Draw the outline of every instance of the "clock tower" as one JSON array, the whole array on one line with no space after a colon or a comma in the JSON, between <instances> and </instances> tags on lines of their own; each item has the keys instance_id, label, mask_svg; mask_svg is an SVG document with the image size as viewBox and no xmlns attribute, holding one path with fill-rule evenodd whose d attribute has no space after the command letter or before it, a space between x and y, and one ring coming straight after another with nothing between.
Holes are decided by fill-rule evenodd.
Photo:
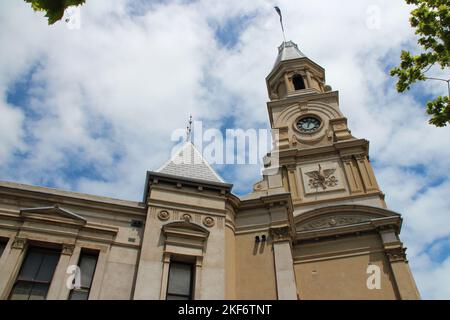
<instances>
[{"instance_id":1,"label":"clock tower","mask_svg":"<svg viewBox=\"0 0 450 320\"><path fill-rule=\"evenodd\" d=\"M368 140L355 138L347 126L347 119L342 113L339 107L339 94L326 84L324 69L304 55L292 41L282 43L278 50L278 55L272 70L266 78L267 87L270 100L267 104L271 128L278 132L278 137L272 157L277 155L282 172L284 190L291 192L296 215L314 207L326 205L330 203L361 204L385 208L384 196L379 188L368 156L369 144Z\"/></svg>"},{"instance_id":2,"label":"clock tower","mask_svg":"<svg viewBox=\"0 0 450 320\"><path fill-rule=\"evenodd\" d=\"M274 139L273 148L264 160L263 179L255 184L251 193L241 198L242 203L259 200L266 202L272 198L289 195L289 214L283 223L279 221L279 214L272 213L273 207L266 205L254 227L262 228L265 209L272 215L264 221L270 221L272 229L285 225L284 242L279 242L276 231L268 236L273 244L276 271L278 299L420 299L406 256L406 249L399 237L403 218L400 214L387 209L383 194L379 188L369 158L369 142L352 135L345 117L339 108L339 94L326 83L325 70L302 53L293 41L285 41L279 46L276 61L266 80L269 97L267 108ZM241 217L248 219L245 213L238 212L236 222ZM291 289L290 284L295 281L296 287ZM286 267L292 261L292 270Z\"/></svg>"}]
</instances>

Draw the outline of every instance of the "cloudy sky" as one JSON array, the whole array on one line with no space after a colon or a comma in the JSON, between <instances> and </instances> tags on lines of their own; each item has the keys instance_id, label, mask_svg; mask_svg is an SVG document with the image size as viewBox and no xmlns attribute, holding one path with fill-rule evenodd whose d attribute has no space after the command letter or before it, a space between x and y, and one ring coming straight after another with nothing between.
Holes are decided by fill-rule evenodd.
<instances>
[{"instance_id":1,"label":"cloudy sky","mask_svg":"<svg viewBox=\"0 0 450 320\"><path fill-rule=\"evenodd\" d=\"M154 170L167 160L174 144L170 136L175 129L184 127L190 113L207 128L268 128L268 118L266 108L267 94L264 80L272 66L282 39L278 18L272 6L279 5L283 11L287 38L295 41L306 55L326 69L327 83L340 92L340 104L354 136L370 140L370 156L389 207L404 215L402 238L408 248L408 258L423 298L450 298L450 127L436 128L428 125L423 105L429 95L446 94L445 84L435 82L416 86L408 94L397 94L388 70L398 63L401 48L414 49L416 39L408 23L409 7L401 1L382 0L374 1L293 0L279 1L260 0L200 1L89 0L81 9L79 28L72 28L63 21L49 27L42 13L36 13L22 1L0 1L0 175L0 179L134 200L141 200L146 170ZM233 183L235 193L244 195L259 178L258 166L216 166L226 180ZM435 75L450 76L439 70L430 70Z\"/></svg>"}]
</instances>

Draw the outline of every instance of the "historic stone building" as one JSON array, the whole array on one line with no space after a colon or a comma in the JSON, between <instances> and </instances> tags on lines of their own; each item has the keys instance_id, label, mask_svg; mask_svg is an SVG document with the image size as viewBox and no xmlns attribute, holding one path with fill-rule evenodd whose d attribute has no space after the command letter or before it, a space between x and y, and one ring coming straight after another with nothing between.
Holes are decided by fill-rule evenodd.
<instances>
[{"instance_id":1,"label":"historic stone building","mask_svg":"<svg viewBox=\"0 0 450 320\"><path fill-rule=\"evenodd\" d=\"M399 236L402 220L400 215L387 209L368 157L368 141L354 137L348 128L346 119L339 109L338 93L326 85L324 69L302 54L293 42L282 42L274 67L266 79L270 100L267 104L271 127L279 131L273 152L265 158L266 172L248 196L238 197L231 192L232 185L223 181L205 161L191 142L187 142L177 155L156 171L148 171L142 203L0 181L0 299L418 299L419 295ZM77 264L81 271L81 282L71 289ZM187 156L195 161L180 163L177 158ZM273 172L275 158L278 170Z\"/></svg>"}]
</instances>

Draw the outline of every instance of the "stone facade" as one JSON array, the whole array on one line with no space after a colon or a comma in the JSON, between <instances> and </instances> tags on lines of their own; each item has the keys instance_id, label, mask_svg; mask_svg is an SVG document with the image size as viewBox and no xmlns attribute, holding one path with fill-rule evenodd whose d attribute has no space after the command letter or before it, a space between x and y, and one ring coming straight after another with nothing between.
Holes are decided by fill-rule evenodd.
<instances>
[{"instance_id":1,"label":"stone facade","mask_svg":"<svg viewBox=\"0 0 450 320\"><path fill-rule=\"evenodd\" d=\"M21 277L24 261L30 248L52 248L60 254L44 298L51 299L69 299L71 295L69 266L76 266L85 252L95 253L96 263L88 290L88 299L167 299L171 264L178 261L192 267L191 299L418 299L419 295L399 236L402 220L400 215L387 209L368 157L368 141L353 137L339 108L338 93L325 84L325 70L302 54L293 42L284 42L280 47L275 66L266 79L270 100L267 104L271 127L278 132L274 149L266 158L263 179L255 184L250 194L239 198L231 193L232 186L223 181L201 157L189 141L178 155L189 153L198 160L197 166L185 165L177 166L175 157L157 171L148 173L142 202L134 202L0 181L0 299L8 299ZM368 267L379 269L379 288L370 288Z\"/></svg>"}]
</instances>

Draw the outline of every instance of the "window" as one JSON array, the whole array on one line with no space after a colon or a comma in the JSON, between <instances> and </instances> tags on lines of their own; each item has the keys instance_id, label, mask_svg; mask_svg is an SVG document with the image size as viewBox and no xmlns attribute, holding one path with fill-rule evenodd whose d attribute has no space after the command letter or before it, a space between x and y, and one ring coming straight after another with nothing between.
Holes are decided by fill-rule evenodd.
<instances>
[{"instance_id":1,"label":"window","mask_svg":"<svg viewBox=\"0 0 450 320\"><path fill-rule=\"evenodd\" d=\"M305 85L302 76L301 76L297 74L295 75L294 75L292 79L295 91L296 90L300 90L305 89Z\"/></svg>"},{"instance_id":2,"label":"window","mask_svg":"<svg viewBox=\"0 0 450 320\"><path fill-rule=\"evenodd\" d=\"M93 278L95 271L97 263L98 257L98 252L90 252L82 251L79 260L78 265L80 269L81 274L81 284L80 288L76 288L72 289L69 296L69 300L88 300Z\"/></svg>"},{"instance_id":3,"label":"window","mask_svg":"<svg viewBox=\"0 0 450 320\"><path fill-rule=\"evenodd\" d=\"M55 269L59 259L60 253L59 251L52 249L31 247L27 253L16 281L11 292L10 299L13 300L44 300L46 298Z\"/></svg>"},{"instance_id":4,"label":"window","mask_svg":"<svg viewBox=\"0 0 450 320\"><path fill-rule=\"evenodd\" d=\"M192 264L177 262L171 262L170 264L168 284L166 300L191 300L193 291L193 266Z\"/></svg>"},{"instance_id":5,"label":"window","mask_svg":"<svg viewBox=\"0 0 450 320\"><path fill-rule=\"evenodd\" d=\"M2 239L0 239L0 259L2 255L6 246L7 243L8 242Z\"/></svg>"}]
</instances>

